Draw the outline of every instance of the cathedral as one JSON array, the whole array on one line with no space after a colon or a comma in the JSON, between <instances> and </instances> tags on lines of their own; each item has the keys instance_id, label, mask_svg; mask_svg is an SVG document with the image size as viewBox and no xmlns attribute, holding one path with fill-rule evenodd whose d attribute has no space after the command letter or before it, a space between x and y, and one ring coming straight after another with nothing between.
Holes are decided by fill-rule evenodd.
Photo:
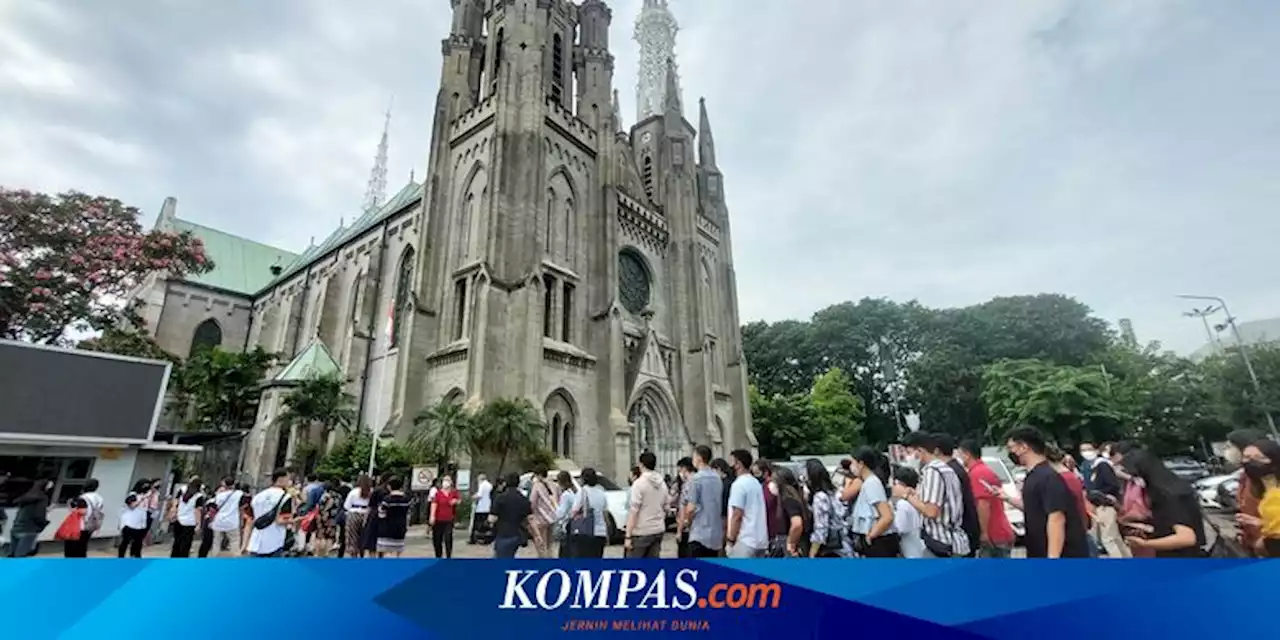
<instances>
[{"instance_id":1,"label":"cathedral","mask_svg":"<svg viewBox=\"0 0 1280 640\"><path fill-rule=\"evenodd\" d=\"M281 364L266 383L257 421L245 442L242 464L247 479L258 482L293 455L299 436L273 424L290 385L310 375L336 373L347 379L362 424L388 437L405 438L418 411L440 401L476 408L495 398L526 398L545 414L547 447L568 467L593 467L620 481L644 449L656 453L660 471L670 472L695 444L709 444L719 457L737 448L754 449L728 214L706 103L699 101L696 126L687 119L674 54L677 26L665 0L646 0L634 32L641 49L636 123L624 128L613 80L614 60L610 47L611 10L603 0L452 0L453 23L442 43L443 60L425 180L406 184L386 199L385 130L363 214L297 255L177 218L175 200L166 200L156 226L203 238L216 270L181 280L155 276L137 292L147 326L161 346L182 357L201 344L236 350L258 347L281 354Z\"/></svg>"}]
</instances>

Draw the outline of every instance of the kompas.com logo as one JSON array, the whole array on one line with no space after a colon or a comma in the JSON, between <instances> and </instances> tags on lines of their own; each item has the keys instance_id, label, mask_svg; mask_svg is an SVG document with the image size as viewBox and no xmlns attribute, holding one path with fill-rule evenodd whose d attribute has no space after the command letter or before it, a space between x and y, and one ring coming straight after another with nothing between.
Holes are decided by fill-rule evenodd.
<instances>
[{"instance_id":1,"label":"kompas.com logo","mask_svg":"<svg viewBox=\"0 0 1280 640\"><path fill-rule=\"evenodd\" d=\"M565 608L578 610L661 609L775 609L781 606L782 586L775 582L717 582L700 588L697 569L680 569L669 577L666 570L659 570L652 575L642 570L583 570L567 571L562 569L540 570L506 570L506 583L500 609L531 609L554 610Z\"/></svg>"}]
</instances>

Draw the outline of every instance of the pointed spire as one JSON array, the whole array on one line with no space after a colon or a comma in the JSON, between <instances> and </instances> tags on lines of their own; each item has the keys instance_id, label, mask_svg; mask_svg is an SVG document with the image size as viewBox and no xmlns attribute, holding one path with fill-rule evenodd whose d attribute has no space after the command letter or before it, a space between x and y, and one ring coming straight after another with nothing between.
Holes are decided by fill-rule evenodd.
<instances>
[{"instance_id":1,"label":"pointed spire","mask_svg":"<svg viewBox=\"0 0 1280 640\"><path fill-rule=\"evenodd\" d=\"M674 57L669 57L666 64L664 98L663 103L664 113L671 114L682 115L682 103L679 86L678 73L675 62Z\"/></svg>"},{"instance_id":2,"label":"pointed spire","mask_svg":"<svg viewBox=\"0 0 1280 640\"><path fill-rule=\"evenodd\" d=\"M612 102L613 116L616 132L623 134L624 130L619 95L617 89L613 89Z\"/></svg>"},{"instance_id":3,"label":"pointed spire","mask_svg":"<svg viewBox=\"0 0 1280 640\"><path fill-rule=\"evenodd\" d=\"M636 105L638 122L663 112L666 90L670 80L668 70L674 68L675 44L679 26L664 0L646 0L635 23L634 39L639 43L640 49Z\"/></svg>"},{"instance_id":4,"label":"pointed spire","mask_svg":"<svg viewBox=\"0 0 1280 640\"><path fill-rule=\"evenodd\" d=\"M699 98L699 125L697 137L699 152L699 163L708 168L716 168L714 140L712 134L705 102L705 98Z\"/></svg>"},{"instance_id":5,"label":"pointed spire","mask_svg":"<svg viewBox=\"0 0 1280 640\"><path fill-rule=\"evenodd\" d=\"M389 140L389 126L391 115L391 105L389 105L385 115L384 127L375 157L375 163L370 175L362 208L366 211L377 209L386 201L386 184Z\"/></svg>"}]
</instances>

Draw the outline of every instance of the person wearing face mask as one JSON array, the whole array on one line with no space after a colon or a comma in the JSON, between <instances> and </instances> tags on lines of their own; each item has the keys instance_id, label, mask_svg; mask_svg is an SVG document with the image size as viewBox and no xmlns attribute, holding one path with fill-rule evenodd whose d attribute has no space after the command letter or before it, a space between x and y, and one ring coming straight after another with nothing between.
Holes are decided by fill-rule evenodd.
<instances>
[{"instance_id":1,"label":"person wearing face mask","mask_svg":"<svg viewBox=\"0 0 1280 640\"><path fill-rule=\"evenodd\" d=\"M768 536L766 510L762 485L749 473L753 459L750 452L742 449L731 452L732 466L735 477L731 485L728 501L729 507L729 519L726 535L726 555L730 558L756 558L764 555L768 546Z\"/></svg>"},{"instance_id":2,"label":"person wearing face mask","mask_svg":"<svg viewBox=\"0 0 1280 640\"><path fill-rule=\"evenodd\" d=\"M1085 476L1088 498L1093 508L1093 534L1099 546L1104 550L1109 558L1132 558L1131 550L1125 542L1119 526L1119 507L1123 491L1123 485L1110 460L1110 451L1113 445L1104 442L1097 451L1086 449L1086 445L1081 446L1082 458L1089 463L1089 471Z\"/></svg>"},{"instance_id":3,"label":"person wearing face mask","mask_svg":"<svg viewBox=\"0 0 1280 640\"><path fill-rule=\"evenodd\" d=\"M433 498L430 506L429 523L432 533L434 552L436 558L452 558L456 509L461 500L460 494L454 486L452 477L446 475L440 479L440 485Z\"/></svg>"},{"instance_id":4,"label":"person wearing face mask","mask_svg":"<svg viewBox=\"0 0 1280 640\"><path fill-rule=\"evenodd\" d=\"M776 558L785 557L788 527L779 505L779 490L774 478L774 472L773 465L765 459L758 459L751 466L752 476L762 484L767 521L766 526L769 540L767 556Z\"/></svg>"},{"instance_id":5,"label":"person wearing face mask","mask_svg":"<svg viewBox=\"0 0 1280 640\"><path fill-rule=\"evenodd\" d=\"M1240 467L1243 462L1243 451L1254 443L1266 438L1262 431L1253 429L1241 429L1230 432L1227 436L1227 445L1223 455L1227 463L1233 467ZM1250 522L1259 516L1259 499L1261 492L1254 486L1256 482L1247 473L1241 473L1236 495L1239 514L1246 516L1245 521ZM1245 549L1255 550L1261 538L1258 527L1248 524L1240 525L1238 540Z\"/></svg>"},{"instance_id":6,"label":"person wearing face mask","mask_svg":"<svg viewBox=\"0 0 1280 640\"><path fill-rule=\"evenodd\" d=\"M1048 446L1042 433L1031 427L1018 427L1006 434L1006 445L1011 461L1029 470L1023 484L1021 499L1025 525L1024 541L1027 558L1088 558L1090 554L1081 510L1062 476L1047 459Z\"/></svg>"},{"instance_id":7,"label":"person wearing face mask","mask_svg":"<svg viewBox=\"0 0 1280 640\"><path fill-rule=\"evenodd\" d=\"M1262 438L1244 448L1241 458L1245 476L1249 479L1252 496L1257 506L1257 515L1238 513L1235 520L1242 530L1247 527L1257 533L1251 549L1260 556L1280 559L1280 445L1270 439Z\"/></svg>"}]
</instances>

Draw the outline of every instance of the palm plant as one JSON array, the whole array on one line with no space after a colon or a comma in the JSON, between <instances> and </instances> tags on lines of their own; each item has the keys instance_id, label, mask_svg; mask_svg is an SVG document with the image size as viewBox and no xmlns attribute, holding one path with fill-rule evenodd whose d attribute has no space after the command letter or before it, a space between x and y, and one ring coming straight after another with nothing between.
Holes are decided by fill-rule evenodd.
<instances>
[{"instance_id":1,"label":"palm plant","mask_svg":"<svg viewBox=\"0 0 1280 640\"><path fill-rule=\"evenodd\" d=\"M326 375L309 377L300 382L283 400L284 409L278 419L287 427L299 426L308 429L318 425L323 431L323 441L327 444L330 435L338 428L347 434L352 433L356 421L355 398L345 390L345 381L337 375Z\"/></svg>"},{"instance_id":2,"label":"palm plant","mask_svg":"<svg viewBox=\"0 0 1280 640\"><path fill-rule=\"evenodd\" d=\"M441 473L459 452L471 453L476 447L478 436L475 420L461 405L449 402L442 402L422 409L414 418L412 430L407 442L410 453L421 460L431 460L437 462Z\"/></svg>"},{"instance_id":3,"label":"palm plant","mask_svg":"<svg viewBox=\"0 0 1280 640\"><path fill-rule=\"evenodd\" d=\"M496 475L500 477L510 454L519 456L540 448L545 437L546 427L536 408L526 399L497 399L486 404L476 415L476 442L478 450L499 455L499 463Z\"/></svg>"}]
</instances>

